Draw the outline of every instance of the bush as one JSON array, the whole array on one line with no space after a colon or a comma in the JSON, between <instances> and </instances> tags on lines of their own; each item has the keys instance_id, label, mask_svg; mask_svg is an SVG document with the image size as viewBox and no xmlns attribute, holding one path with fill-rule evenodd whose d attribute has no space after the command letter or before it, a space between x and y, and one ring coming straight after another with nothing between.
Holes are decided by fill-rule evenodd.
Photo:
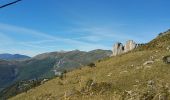
<instances>
[{"instance_id":1,"label":"bush","mask_svg":"<svg viewBox=\"0 0 170 100\"><path fill-rule=\"evenodd\" d=\"M158 36L162 36L163 34L164 33L159 33Z\"/></svg>"},{"instance_id":2,"label":"bush","mask_svg":"<svg viewBox=\"0 0 170 100\"><path fill-rule=\"evenodd\" d=\"M101 60L98 60L98 62L101 62Z\"/></svg>"},{"instance_id":3,"label":"bush","mask_svg":"<svg viewBox=\"0 0 170 100\"><path fill-rule=\"evenodd\" d=\"M96 67L97 66L93 63L91 63L87 65L92 68L92 67Z\"/></svg>"}]
</instances>

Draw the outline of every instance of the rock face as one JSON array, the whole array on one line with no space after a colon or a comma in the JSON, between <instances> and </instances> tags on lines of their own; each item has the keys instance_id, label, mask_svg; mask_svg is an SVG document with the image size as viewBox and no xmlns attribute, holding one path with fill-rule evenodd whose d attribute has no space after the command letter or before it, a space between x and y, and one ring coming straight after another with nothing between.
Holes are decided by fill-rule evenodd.
<instances>
[{"instance_id":1,"label":"rock face","mask_svg":"<svg viewBox=\"0 0 170 100\"><path fill-rule=\"evenodd\" d=\"M138 43L137 45L133 40L128 40L124 46L122 43L115 43L113 47L113 54L111 55L115 56L125 53L134 49L138 47Z\"/></svg>"},{"instance_id":2,"label":"rock face","mask_svg":"<svg viewBox=\"0 0 170 100\"><path fill-rule=\"evenodd\" d=\"M136 48L137 44L132 40L128 40L130 41L127 41L125 45L125 49L124 52L127 52L132 50Z\"/></svg>"},{"instance_id":3,"label":"rock face","mask_svg":"<svg viewBox=\"0 0 170 100\"><path fill-rule=\"evenodd\" d=\"M113 56L116 56L123 53L124 51L124 47L122 43L116 43L115 45L114 43L113 50Z\"/></svg>"}]
</instances>

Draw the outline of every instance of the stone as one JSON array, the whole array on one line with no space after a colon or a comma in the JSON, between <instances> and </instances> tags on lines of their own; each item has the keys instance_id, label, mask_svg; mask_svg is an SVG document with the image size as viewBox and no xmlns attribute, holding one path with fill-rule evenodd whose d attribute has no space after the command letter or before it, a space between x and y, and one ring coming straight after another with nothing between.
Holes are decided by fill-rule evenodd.
<instances>
[{"instance_id":1,"label":"stone","mask_svg":"<svg viewBox=\"0 0 170 100\"><path fill-rule=\"evenodd\" d=\"M170 55L168 56L163 57L163 61L168 64L170 64Z\"/></svg>"},{"instance_id":2,"label":"stone","mask_svg":"<svg viewBox=\"0 0 170 100\"><path fill-rule=\"evenodd\" d=\"M137 44L132 40L128 40L124 46L121 42L120 44L119 42L114 44L113 48L113 52L112 56L116 56L130 51L138 47L139 46L141 45Z\"/></svg>"},{"instance_id":3,"label":"stone","mask_svg":"<svg viewBox=\"0 0 170 100\"><path fill-rule=\"evenodd\" d=\"M127 41L124 48L125 48L124 51L125 52L131 51L132 50L136 48L136 43L132 40L128 40L130 41Z\"/></svg>"},{"instance_id":4,"label":"stone","mask_svg":"<svg viewBox=\"0 0 170 100\"><path fill-rule=\"evenodd\" d=\"M153 64L155 62L153 61L145 61L147 62L143 63L144 66L149 64Z\"/></svg>"},{"instance_id":5,"label":"stone","mask_svg":"<svg viewBox=\"0 0 170 100\"><path fill-rule=\"evenodd\" d=\"M124 74L129 72L127 71L126 69L125 71L121 71L120 74Z\"/></svg>"},{"instance_id":6,"label":"stone","mask_svg":"<svg viewBox=\"0 0 170 100\"><path fill-rule=\"evenodd\" d=\"M110 77L112 74L113 73L110 73L106 76Z\"/></svg>"},{"instance_id":7,"label":"stone","mask_svg":"<svg viewBox=\"0 0 170 100\"><path fill-rule=\"evenodd\" d=\"M124 47L122 43L116 43L113 47L113 56L116 56L122 54L124 51Z\"/></svg>"}]
</instances>

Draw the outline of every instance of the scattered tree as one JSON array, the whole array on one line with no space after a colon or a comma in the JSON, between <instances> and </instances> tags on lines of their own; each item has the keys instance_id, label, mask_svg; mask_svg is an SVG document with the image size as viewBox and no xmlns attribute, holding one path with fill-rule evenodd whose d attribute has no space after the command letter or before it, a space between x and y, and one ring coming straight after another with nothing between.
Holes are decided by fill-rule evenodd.
<instances>
[{"instance_id":1,"label":"scattered tree","mask_svg":"<svg viewBox=\"0 0 170 100\"><path fill-rule=\"evenodd\" d=\"M96 67L97 66L93 63L91 63L87 65L92 68L92 67Z\"/></svg>"}]
</instances>

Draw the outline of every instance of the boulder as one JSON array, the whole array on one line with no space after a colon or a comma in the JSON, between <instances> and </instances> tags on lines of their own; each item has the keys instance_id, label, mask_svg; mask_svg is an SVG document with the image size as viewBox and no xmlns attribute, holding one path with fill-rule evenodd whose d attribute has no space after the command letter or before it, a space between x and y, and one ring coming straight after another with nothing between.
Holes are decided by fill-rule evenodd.
<instances>
[{"instance_id":1,"label":"boulder","mask_svg":"<svg viewBox=\"0 0 170 100\"><path fill-rule=\"evenodd\" d=\"M153 61L145 61L147 62L143 63L144 66L149 64L153 64L155 62Z\"/></svg>"},{"instance_id":2,"label":"boulder","mask_svg":"<svg viewBox=\"0 0 170 100\"><path fill-rule=\"evenodd\" d=\"M168 64L170 64L170 55L168 56L163 57L163 61Z\"/></svg>"},{"instance_id":3,"label":"boulder","mask_svg":"<svg viewBox=\"0 0 170 100\"><path fill-rule=\"evenodd\" d=\"M169 45L166 49L169 51L170 50L170 46Z\"/></svg>"}]
</instances>

